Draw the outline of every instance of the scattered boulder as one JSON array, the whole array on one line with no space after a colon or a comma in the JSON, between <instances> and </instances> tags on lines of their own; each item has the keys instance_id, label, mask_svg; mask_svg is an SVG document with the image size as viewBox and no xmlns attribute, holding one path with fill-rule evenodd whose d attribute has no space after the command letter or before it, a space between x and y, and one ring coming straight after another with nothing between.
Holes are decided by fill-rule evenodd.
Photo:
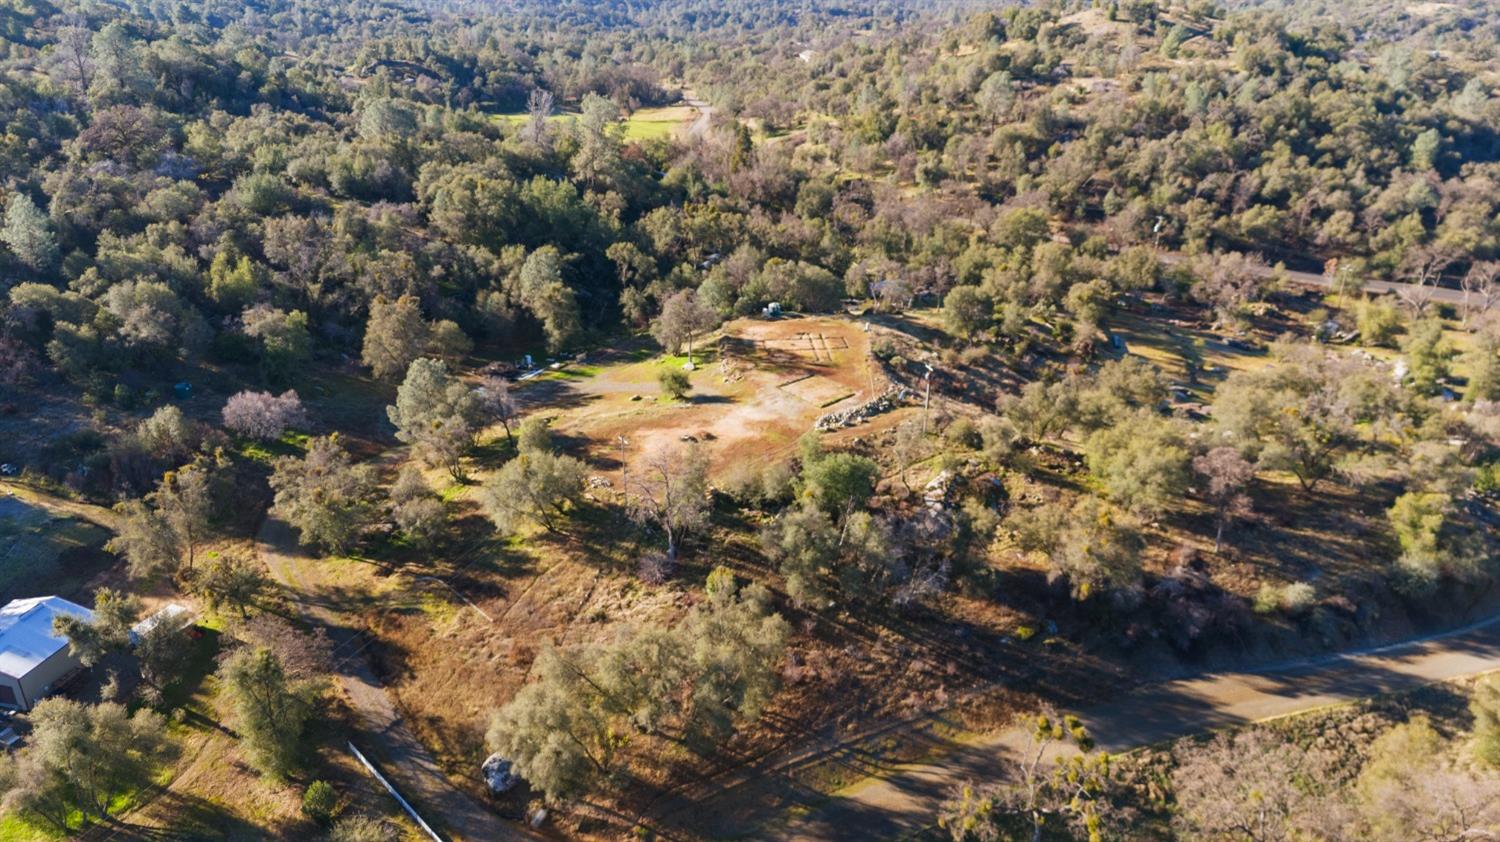
<instances>
[{"instance_id":1,"label":"scattered boulder","mask_svg":"<svg viewBox=\"0 0 1500 842\"><path fill-rule=\"evenodd\" d=\"M513 765L511 761L502 757L498 752L490 755L484 762L481 769L483 777L490 792L497 795L505 793L511 790L520 782L520 778L513 770Z\"/></svg>"},{"instance_id":2,"label":"scattered boulder","mask_svg":"<svg viewBox=\"0 0 1500 842\"><path fill-rule=\"evenodd\" d=\"M924 504L929 508L940 510L947 508L949 494L954 484L955 478L954 474L948 470L943 470L928 483L922 494Z\"/></svg>"}]
</instances>

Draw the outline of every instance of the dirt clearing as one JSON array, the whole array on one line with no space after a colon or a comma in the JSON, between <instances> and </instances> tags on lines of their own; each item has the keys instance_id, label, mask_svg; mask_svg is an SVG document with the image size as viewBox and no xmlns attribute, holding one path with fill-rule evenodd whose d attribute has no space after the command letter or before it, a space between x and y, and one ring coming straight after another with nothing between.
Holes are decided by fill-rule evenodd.
<instances>
[{"instance_id":1,"label":"dirt clearing","mask_svg":"<svg viewBox=\"0 0 1500 842\"><path fill-rule=\"evenodd\" d=\"M705 447L716 470L746 459L775 459L792 452L797 439L824 413L860 403L885 388L885 380L869 357L869 337L859 322L843 318L817 317L768 321L741 319L728 323L710 353L695 355L696 368L689 373L692 389L683 401L673 401L661 394L657 379L663 369L682 366L683 358L657 357L602 364L584 376L559 378L517 390L521 398L541 397L539 412L553 417L553 429L574 451L584 453L597 468L616 469L676 443L695 440Z\"/></svg>"}]
</instances>

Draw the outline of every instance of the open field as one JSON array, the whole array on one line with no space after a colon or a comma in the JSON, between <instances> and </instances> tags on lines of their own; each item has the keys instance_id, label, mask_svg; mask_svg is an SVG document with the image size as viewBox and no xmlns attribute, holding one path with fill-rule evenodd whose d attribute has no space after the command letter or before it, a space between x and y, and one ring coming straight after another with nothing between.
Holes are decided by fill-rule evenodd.
<instances>
[{"instance_id":1,"label":"open field","mask_svg":"<svg viewBox=\"0 0 1500 842\"><path fill-rule=\"evenodd\" d=\"M631 113L621 121L625 139L634 141L683 137L702 113L698 106L682 104L669 106L639 109ZM526 114L495 114L495 120L511 126L523 125L530 117ZM580 115L576 112L561 112L549 116L549 122L556 124L574 121Z\"/></svg>"},{"instance_id":2,"label":"open field","mask_svg":"<svg viewBox=\"0 0 1500 842\"><path fill-rule=\"evenodd\" d=\"M114 563L114 557L101 549L111 534L112 513L105 509L64 501L14 483L0 482L0 604L13 599L49 594L78 598L87 583Z\"/></svg>"},{"instance_id":3,"label":"open field","mask_svg":"<svg viewBox=\"0 0 1500 842\"><path fill-rule=\"evenodd\" d=\"M631 114L625 121L627 139L635 140L654 139L681 136L698 117L700 110L688 104L658 108L641 109Z\"/></svg>"},{"instance_id":4,"label":"open field","mask_svg":"<svg viewBox=\"0 0 1500 842\"><path fill-rule=\"evenodd\" d=\"M632 463L691 437L705 447L716 470L745 459L770 460L791 454L797 440L820 415L859 404L885 388L884 378L868 363L869 336L855 322L841 318L821 317L772 321L738 320L726 324L710 355L695 355L697 368L689 374L693 389L681 403L662 397L656 377L663 368L682 365L680 358L605 358L594 375L540 382L518 390L518 398L553 420L552 429L597 467L618 466L622 458Z\"/></svg>"}]
</instances>

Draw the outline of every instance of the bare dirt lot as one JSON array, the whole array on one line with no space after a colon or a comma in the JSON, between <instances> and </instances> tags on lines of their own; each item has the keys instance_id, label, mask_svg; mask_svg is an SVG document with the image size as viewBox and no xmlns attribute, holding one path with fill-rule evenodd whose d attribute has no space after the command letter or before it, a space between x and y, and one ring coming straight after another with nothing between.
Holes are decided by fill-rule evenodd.
<instances>
[{"instance_id":1,"label":"bare dirt lot","mask_svg":"<svg viewBox=\"0 0 1500 842\"><path fill-rule=\"evenodd\" d=\"M618 466L623 454L630 462L690 437L705 446L716 469L744 459L776 457L791 452L797 439L823 414L860 403L884 388L884 380L869 362L869 337L857 321L818 317L770 321L740 320L728 323L707 354L695 354L696 369L689 373L692 389L684 401L673 401L662 394L656 378L661 370L682 365L683 357L648 357L629 362L590 367L575 375L564 374L517 390L521 398L553 418L553 430L600 467Z\"/></svg>"}]
</instances>

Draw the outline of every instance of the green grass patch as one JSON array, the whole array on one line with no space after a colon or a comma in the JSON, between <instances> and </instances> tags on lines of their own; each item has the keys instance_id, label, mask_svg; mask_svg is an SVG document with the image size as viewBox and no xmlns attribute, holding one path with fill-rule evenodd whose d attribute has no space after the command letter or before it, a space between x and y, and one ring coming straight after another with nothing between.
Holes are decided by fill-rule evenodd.
<instances>
[{"instance_id":1,"label":"green grass patch","mask_svg":"<svg viewBox=\"0 0 1500 842\"><path fill-rule=\"evenodd\" d=\"M664 107L639 109L620 122L622 137L628 141L637 141L669 138L686 129L698 116L699 112L690 106L679 105ZM514 129L529 122L530 115L525 113L492 114L492 122ZM548 116L548 122L554 125L573 122L581 115L575 112L563 112Z\"/></svg>"},{"instance_id":2,"label":"green grass patch","mask_svg":"<svg viewBox=\"0 0 1500 842\"><path fill-rule=\"evenodd\" d=\"M697 118L699 111L688 106L668 106L670 107L641 109L630 115L625 122L625 139L630 140L648 140L669 138L683 130Z\"/></svg>"},{"instance_id":3,"label":"green grass patch","mask_svg":"<svg viewBox=\"0 0 1500 842\"><path fill-rule=\"evenodd\" d=\"M587 364L570 364L562 368L548 371L537 379L542 380L555 380L572 381L585 380L596 376L603 370L603 366Z\"/></svg>"},{"instance_id":4,"label":"green grass patch","mask_svg":"<svg viewBox=\"0 0 1500 842\"><path fill-rule=\"evenodd\" d=\"M712 364L717 360L717 352L711 348L699 349L695 348L692 355L692 361L696 369L700 369ZM658 357L658 364L665 367L669 366L681 368L690 360L686 354L663 354Z\"/></svg>"},{"instance_id":5,"label":"green grass patch","mask_svg":"<svg viewBox=\"0 0 1500 842\"><path fill-rule=\"evenodd\" d=\"M62 839L66 837L47 823L33 823L23 816L15 813L0 814L0 842L36 842L42 840Z\"/></svg>"},{"instance_id":6,"label":"green grass patch","mask_svg":"<svg viewBox=\"0 0 1500 842\"><path fill-rule=\"evenodd\" d=\"M293 431L287 431L279 439L269 442L252 439L247 439L237 442L238 453L245 459L269 465L278 457L287 456L301 456L305 454L312 438L309 434Z\"/></svg>"},{"instance_id":7,"label":"green grass patch","mask_svg":"<svg viewBox=\"0 0 1500 842\"><path fill-rule=\"evenodd\" d=\"M179 707L190 708L194 700L204 688L206 680L215 671L220 647L221 632L205 623L199 623L195 626L201 633L200 637L191 641L189 654L178 675L177 680L167 687L162 696L162 709L169 710ZM223 618L214 618L217 625L222 626Z\"/></svg>"}]
</instances>

